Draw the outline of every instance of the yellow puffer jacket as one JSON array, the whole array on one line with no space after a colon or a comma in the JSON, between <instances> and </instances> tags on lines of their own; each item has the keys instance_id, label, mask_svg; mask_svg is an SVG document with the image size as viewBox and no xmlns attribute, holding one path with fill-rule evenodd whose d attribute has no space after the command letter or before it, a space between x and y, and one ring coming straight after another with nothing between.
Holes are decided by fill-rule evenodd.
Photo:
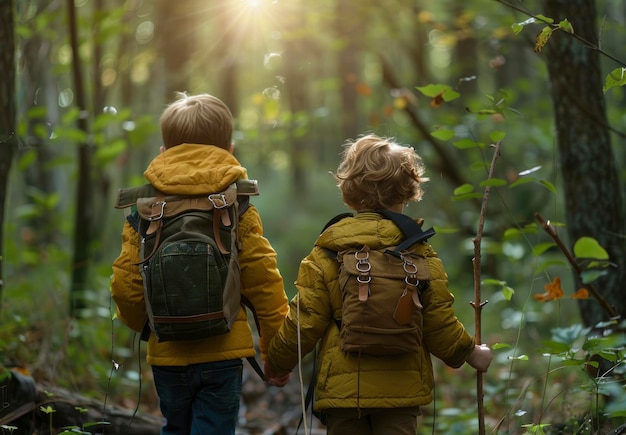
<instances>
[{"instance_id":1,"label":"yellow puffer jacket","mask_svg":"<svg viewBox=\"0 0 626 435\"><path fill-rule=\"evenodd\" d=\"M256 310L260 324L261 336L259 345L262 359L265 360L269 342L282 323L288 311L288 301L284 290L283 279L277 267L276 253L264 235L261 220L256 208L252 204L241 216L239 228L242 246L239 258L242 275L242 292L252 303ZM232 154L215 146L183 144L169 149L158 156L151 162L144 174L146 178L152 185L166 194L184 194L189 195L223 191L236 180L247 177L246 171ZM153 334L150 335L147 350L147 362L152 365L167 366L184 366L190 364L248 357L256 354L246 311L241 309L230 333L204 340L158 343ZM127 326L138 332L142 330L147 317L142 280L138 266L134 265L140 260L140 236L126 220L122 233L122 248L119 257L114 261L111 288L113 298L116 304L118 318Z\"/></svg>"},{"instance_id":2,"label":"yellow puffer jacket","mask_svg":"<svg viewBox=\"0 0 626 435\"><path fill-rule=\"evenodd\" d=\"M290 312L284 324L271 342L268 359L277 372L291 371L298 362L297 343L297 330L298 318L300 323L300 336L303 355L313 350L317 342L321 340L318 354L315 409L371 407L390 408L426 405L432 401L433 375L430 353L454 368L461 366L474 348L474 341L454 314L452 306L454 298L448 289L447 277L441 261L430 245L425 243L416 246L417 253L426 256L432 277L429 287L420 296L424 307L423 345L417 353L390 357L362 356L358 362L358 355L342 352L339 346L339 330L335 319L341 319L342 297L338 282L338 263L326 250L337 252L349 248L360 248L365 244L373 249L398 245L404 238L393 222L376 213L365 212L341 220L321 234L311 252L301 263L296 284L298 293L290 303Z\"/></svg>"}]
</instances>

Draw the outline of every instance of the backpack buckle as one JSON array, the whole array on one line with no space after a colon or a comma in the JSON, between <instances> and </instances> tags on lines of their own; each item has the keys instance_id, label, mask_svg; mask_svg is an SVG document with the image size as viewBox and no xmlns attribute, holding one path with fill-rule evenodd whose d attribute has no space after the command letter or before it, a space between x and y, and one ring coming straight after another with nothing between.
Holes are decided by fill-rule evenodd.
<instances>
[{"instance_id":1,"label":"backpack buckle","mask_svg":"<svg viewBox=\"0 0 626 435\"><path fill-rule=\"evenodd\" d=\"M164 209L167 203L166 201L157 201L151 205L152 212L148 219L150 222L162 219L164 215ZM156 207L160 207L160 211L158 208L156 214L154 210Z\"/></svg>"},{"instance_id":2,"label":"backpack buckle","mask_svg":"<svg viewBox=\"0 0 626 435\"><path fill-rule=\"evenodd\" d=\"M406 275L405 280L405 284L416 287L420 282L417 278L417 274L418 270L416 265L405 255L400 254L403 261L403 268Z\"/></svg>"},{"instance_id":3,"label":"backpack buckle","mask_svg":"<svg viewBox=\"0 0 626 435\"><path fill-rule=\"evenodd\" d=\"M369 284L371 281L370 270L371 272L371 265L369 261L369 247L365 246L360 250L355 252L354 254L356 261L356 268L359 274L356 278L359 285L358 296L360 302L366 302L370 294L370 288Z\"/></svg>"},{"instance_id":4,"label":"backpack buckle","mask_svg":"<svg viewBox=\"0 0 626 435\"><path fill-rule=\"evenodd\" d=\"M226 198L224 194L218 193L220 194L212 194L207 197L208 199L212 204L215 209L219 209L228 207L227 199Z\"/></svg>"}]
</instances>

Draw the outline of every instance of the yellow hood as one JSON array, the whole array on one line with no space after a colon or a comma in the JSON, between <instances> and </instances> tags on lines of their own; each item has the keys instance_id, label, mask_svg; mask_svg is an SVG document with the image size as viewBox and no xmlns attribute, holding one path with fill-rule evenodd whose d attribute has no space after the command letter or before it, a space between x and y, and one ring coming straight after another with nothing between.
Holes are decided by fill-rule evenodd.
<instances>
[{"instance_id":1,"label":"yellow hood","mask_svg":"<svg viewBox=\"0 0 626 435\"><path fill-rule=\"evenodd\" d=\"M212 145L186 144L181 144L165 151L153 159L144 173L145 178L157 189L167 194L176 194L197 195L209 193L221 192L238 179L247 178L246 169L240 165L236 158L228 151Z\"/></svg>"}]
</instances>

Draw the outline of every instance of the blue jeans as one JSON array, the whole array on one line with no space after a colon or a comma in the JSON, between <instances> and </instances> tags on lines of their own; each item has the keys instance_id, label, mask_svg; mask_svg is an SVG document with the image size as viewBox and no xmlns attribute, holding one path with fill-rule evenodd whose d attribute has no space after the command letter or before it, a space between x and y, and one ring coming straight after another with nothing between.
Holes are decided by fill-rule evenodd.
<instances>
[{"instance_id":1,"label":"blue jeans","mask_svg":"<svg viewBox=\"0 0 626 435\"><path fill-rule=\"evenodd\" d=\"M243 363L241 359L196 364L188 366L152 366L156 389L160 400L160 407L166 422L161 431L161 435L182 435L235 434L241 397Z\"/></svg>"}]
</instances>

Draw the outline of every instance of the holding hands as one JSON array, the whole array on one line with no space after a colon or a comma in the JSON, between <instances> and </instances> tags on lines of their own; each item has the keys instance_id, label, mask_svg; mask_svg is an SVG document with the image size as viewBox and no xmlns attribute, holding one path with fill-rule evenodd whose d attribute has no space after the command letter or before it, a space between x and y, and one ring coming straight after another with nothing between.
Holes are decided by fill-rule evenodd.
<instances>
[{"instance_id":1,"label":"holding hands","mask_svg":"<svg viewBox=\"0 0 626 435\"><path fill-rule=\"evenodd\" d=\"M284 387L288 382L290 378L290 371L282 375L278 375L273 367L267 361L264 365L264 373L268 384L272 386L280 387Z\"/></svg>"}]
</instances>

